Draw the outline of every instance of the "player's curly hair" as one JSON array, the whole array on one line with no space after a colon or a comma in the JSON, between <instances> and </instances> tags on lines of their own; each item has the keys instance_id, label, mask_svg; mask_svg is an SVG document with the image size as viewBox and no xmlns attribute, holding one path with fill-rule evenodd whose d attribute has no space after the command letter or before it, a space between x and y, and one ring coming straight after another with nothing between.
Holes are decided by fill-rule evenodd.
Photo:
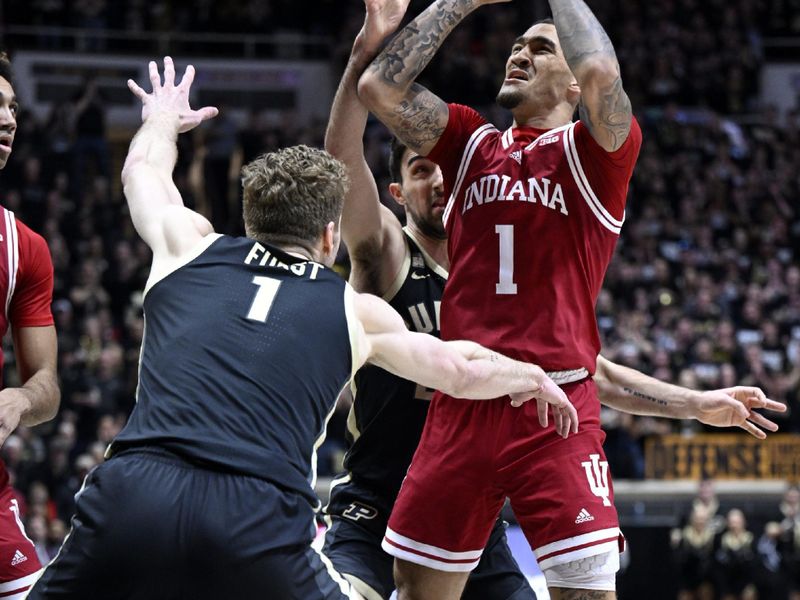
<instances>
[{"instance_id":1,"label":"player's curly hair","mask_svg":"<svg viewBox=\"0 0 800 600\"><path fill-rule=\"evenodd\" d=\"M324 150L298 145L262 155L242 167L243 208L246 235L256 240L277 243L315 243L329 222L338 223L349 184L346 167Z\"/></svg>"},{"instance_id":2,"label":"player's curly hair","mask_svg":"<svg viewBox=\"0 0 800 600\"><path fill-rule=\"evenodd\" d=\"M12 69L11 62L6 52L0 50L0 77L6 79L9 83L13 83L13 74Z\"/></svg>"}]
</instances>

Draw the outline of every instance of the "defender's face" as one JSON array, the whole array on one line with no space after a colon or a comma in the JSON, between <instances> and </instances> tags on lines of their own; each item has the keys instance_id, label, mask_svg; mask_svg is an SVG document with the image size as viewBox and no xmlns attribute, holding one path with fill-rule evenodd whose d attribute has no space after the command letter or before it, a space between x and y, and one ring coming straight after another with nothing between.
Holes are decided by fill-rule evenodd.
<instances>
[{"instance_id":1,"label":"defender's face","mask_svg":"<svg viewBox=\"0 0 800 600\"><path fill-rule=\"evenodd\" d=\"M4 78L0 77L0 169L4 168L10 156L11 152L17 125L16 118L18 106L13 88L9 81Z\"/></svg>"},{"instance_id":2,"label":"defender's face","mask_svg":"<svg viewBox=\"0 0 800 600\"><path fill-rule=\"evenodd\" d=\"M550 24L538 24L533 26L515 41L506 64L505 77L496 101L503 107L509 109L531 105L546 96L560 101L567 98L568 89L575 79L569 68L560 46L555 26Z\"/></svg>"},{"instance_id":3,"label":"defender's face","mask_svg":"<svg viewBox=\"0 0 800 600\"><path fill-rule=\"evenodd\" d=\"M446 204L444 196L442 172L437 164L420 155L408 149L403 154L401 167L402 183L402 199L409 219L412 219L423 233L439 239L446 237L442 218Z\"/></svg>"}]
</instances>

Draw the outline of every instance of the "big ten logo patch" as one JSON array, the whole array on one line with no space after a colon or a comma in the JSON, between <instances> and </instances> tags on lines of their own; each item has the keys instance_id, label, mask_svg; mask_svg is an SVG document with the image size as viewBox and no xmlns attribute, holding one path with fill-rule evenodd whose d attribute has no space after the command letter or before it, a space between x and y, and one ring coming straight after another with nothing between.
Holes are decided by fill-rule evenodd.
<instances>
[{"instance_id":1,"label":"big ten logo patch","mask_svg":"<svg viewBox=\"0 0 800 600\"><path fill-rule=\"evenodd\" d=\"M589 484L591 492L595 495L603 499L603 505L610 507L611 503L609 499L610 493L610 487L608 481L608 462L599 460L600 454L591 454L588 461L581 462L586 474Z\"/></svg>"},{"instance_id":2,"label":"big ten logo patch","mask_svg":"<svg viewBox=\"0 0 800 600\"><path fill-rule=\"evenodd\" d=\"M352 502L342 514L346 518L356 521L363 519L369 520L377 517L378 511L373 507L357 502Z\"/></svg>"}]
</instances>

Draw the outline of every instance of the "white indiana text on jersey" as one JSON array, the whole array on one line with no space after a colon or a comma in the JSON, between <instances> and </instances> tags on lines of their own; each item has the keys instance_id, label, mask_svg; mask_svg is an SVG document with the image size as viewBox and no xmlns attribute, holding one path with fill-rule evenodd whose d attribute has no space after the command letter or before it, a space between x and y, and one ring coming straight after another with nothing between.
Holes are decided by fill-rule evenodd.
<instances>
[{"instance_id":1,"label":"white indiana text on jersey","mask_svg":"<svg viewBox=\"0 0 800 600\"><path fill-rule=\"evenodd\" d=\"M509 187L512 180L510 176L491 174L485 176L474 182L467 188L462 211L462 215L475 206L479 206L496 201L511 201L515 200L533 203L538 203L550 209L555 210L557 205L561 214L568 215L565 203L561 184L557 183L551 188L551 181L546 178L539 179L532 177L527 179L527 187L522 180L517 180Z\"/></svg>"}]
</instances>

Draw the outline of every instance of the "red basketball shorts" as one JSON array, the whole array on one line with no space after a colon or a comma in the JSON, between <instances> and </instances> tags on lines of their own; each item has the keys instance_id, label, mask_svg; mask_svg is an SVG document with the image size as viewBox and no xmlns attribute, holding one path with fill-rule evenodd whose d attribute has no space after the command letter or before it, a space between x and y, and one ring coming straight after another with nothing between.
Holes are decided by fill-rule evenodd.
<instances>
[{"instance_id":1,"label":"red basketball shorts","mask_svg":"<svg viewBox=\"0 0 800 600\"><path fill-rule=\"evenodd\" d=\"M600 429L598 393L591 378L561 386L579 413L579 432L563 439L556 433L551 419L547 429L539 426L535 400L515 409L507 397L488 401L471 401L435 394L419 445L392 512L382 546L395 557L443 571L470 571L477 565L494 522L507 497L542 569L616 549L621 550L624 543L613 503L613 489L602 445L605 435Z\"/></svg>"},{"instance_id":2,"label":"red basketball shorts","mask_svg":"<svg viewBox=\"0 0 800 600\"><path fill-rule=\"evenodd\" d=\"M0 490L0 600L17 600L25 597L28 590L40 575L41 565L32 542L25 533L19 512L19 507L10 487Z\"/></svg>"}]
</instances>

